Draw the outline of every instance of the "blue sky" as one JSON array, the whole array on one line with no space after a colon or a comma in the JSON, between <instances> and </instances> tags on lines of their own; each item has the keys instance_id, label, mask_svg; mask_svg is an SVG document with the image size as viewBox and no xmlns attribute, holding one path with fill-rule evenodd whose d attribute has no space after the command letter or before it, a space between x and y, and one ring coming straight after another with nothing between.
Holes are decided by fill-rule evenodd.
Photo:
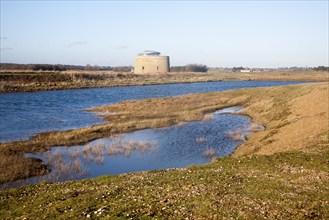
<instances>
[{"instance_id":1,"label":"blue sky","mask_svg":"<svg viewBox=\"0 0 329 220\"><path fill-rule=\"evenodd\" d=\"M39 63L84 65L88 64L112 66L133 65L135 56L140 52L146 49L159 51L164 55L170 55L171 65L182 65L194 63L204 64L213 67L231 67L235 66L254 67L279 67L328 65L328 25L329 1L7 1L1 0L1 62L20 63Z\"/></svg>"}]
</instances>

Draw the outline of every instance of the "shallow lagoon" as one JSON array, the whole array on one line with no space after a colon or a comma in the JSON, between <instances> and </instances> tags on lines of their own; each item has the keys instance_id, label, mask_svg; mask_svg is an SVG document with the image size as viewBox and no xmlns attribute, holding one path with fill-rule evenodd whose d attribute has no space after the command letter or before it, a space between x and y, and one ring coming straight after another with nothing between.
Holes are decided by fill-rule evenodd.
<instances>
[{"instance_id":1,"label":"shallow lagoon","mask_svg":"<svg viewBox=\"0 0 329 220\"><path fill-rule=\"evenodd\" d=\"M228 155L233 152L237 145L245 141L244 136L252 131L264 129L262 126L255 126L247 116L226 113L238 112L241 107L234 107L221 110L207 116L205 121L190 122L155 130L149 129L142 130L120 135L110 138L104 138L93 141L83 146L63 147L53 147L49 152L34 154L28 154L25 156L39 158L49 165L52 171L45 176L32 178L2 185L1 187L13 186L17 186L34 183L45 180L48 181L58 181L75 180L95 177L108 174L117 174L148 170L152 170L168 168L178 168L185 167L192 164L202 164L209 163L212 157L220 157Z\"/></svg>"},{"instance_id":2,"label":"shallow lagoon","mask_svg":"<svg viewBox=\"0 0 329 220\"><path fill-rule=\"evenodd\" d=\"M157 97L164 97L203 92L212 92L230 90L240 88L263 87L302 83L300 82L266 81L223 81L219 82L211 82L187 84L172 84L160 85L138 86L88 89L49 91L26 93L14 93L0 94L0 142L5 142L26 139L37 133L46 131L75 129L85 127L96 124L104 123L103 119L95 114L81 111L90 107L116 103L124 100L141 99Z\"/></svg>"}]
</instances>

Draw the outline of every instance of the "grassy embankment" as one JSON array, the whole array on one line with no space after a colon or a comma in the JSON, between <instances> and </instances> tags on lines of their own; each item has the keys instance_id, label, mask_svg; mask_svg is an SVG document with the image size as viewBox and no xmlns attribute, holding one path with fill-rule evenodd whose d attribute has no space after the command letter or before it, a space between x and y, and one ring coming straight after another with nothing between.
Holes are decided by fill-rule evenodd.
<instances>
[{"instance_id":1,"label":"grassy embankment","mask_svg":"<svg viewBox=\"0 0 329 220\"><path fill-rule=\"evenodd\" d=\"M315 79L318 81L328 81L328 73L319 71L317 72L272 72L250 73L223 73L219 72L199 73L178 73L156 74L146 74L140 75L129 73L115 73L108 71L95 72L91 71L65 71L61 72L37 71L6 71L2 70L0 73L0 93L7 92L27 92L49 90L69 89L88 88L94 88L120 86L135 85L167 84L170 83L182 83L205 82L213 81L246 80L292 80L311 81Z\"/></svg>"},{"instance_id":2,"label":"grassy embankment","mask_svg":"<svg viewBox=\"0 0 329 220\"><path fill-rule=\"evenodd\" d=\"M83 217L102 218L139 218L206 219L227 217L252 219L257 218L301 219L308 218L329 219L329 123L329 88L328 83L317 84L300 85L266 88L244 89L219 93L206 93L167 98L136 101L128 101L109 106L98 107L90 110L117 113L103 115L110 123L83 129L59 132L49 132L38 135L30 141L5 144L0 145L1 159L12 153L45 150L46 146L81 144L97 138L123 132L149 127L153 128L171 125L183 121L202 120L205 114L227 106L242 105L245 109L244 113L250 115L256 122L266 125L266 130L249 135L249 140L235 151L232 156L214 160L211 164L199 166L191 166L183 169L165 170L127 174L115 176L106 176L88 180L59 183L42 183L17 189L0 190L1 203L0 217L5 218L25 217L30 218L79 218ZM6 180L6 169L1 166L2 181ZM7 171L12 168L7 166Z\"/></svg>"}]
</instances>

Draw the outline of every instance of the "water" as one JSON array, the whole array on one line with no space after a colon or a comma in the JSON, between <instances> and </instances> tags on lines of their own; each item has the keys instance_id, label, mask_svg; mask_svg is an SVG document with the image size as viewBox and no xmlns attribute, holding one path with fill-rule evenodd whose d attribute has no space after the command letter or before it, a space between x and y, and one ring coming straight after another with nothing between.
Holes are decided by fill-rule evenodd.
<instances>
[{"instance_id":1,"label":"water","mask_svg":"<svg viewBox=\"0 0 329 220\"><path fill-rule=\"evenodd\" d=\"M160 85L140 86L120 87L72 90L49 91L30 93L14 93L0 94L0 142L4 142L27 139L32 136L40 132L56 130L65 130L85 127L96 124L104 123L102 118L92 113L81 111L87 108L100 105L111 104L126 100L173 96L193 93L222 91L240 88L263 87L283 85L300 83L301 82L263 81L235 81L229 82L211 82L187 84L174 84Z\"/></svg>"},{"instance_id":2,"label":"water","mask_svg":"<svg viewBox=\"0 0 329 220\"><path fill-rule=\"evenodd\" d=\"M95 177L108 174L116 174L167 168L176 168L185 167L192 164L200 164L209 163L212 157L219 157L231 154L237 145L245 141L244 136L250 132L251 126L253 131L263 129L263 127L251 125L250 118L246 116L229 114L224 113L236 112L242 108L234 107L218 111L213 114L210 120L204 121L186 123L156 130L148 129L129 133L109 138L105 138L93 141L83 146L63 147L53 147L49 152L34 154L28 154L25 156L39 158L49 165L52 171L47 175L40 177L34 177L29 179L3 185L0 187L17 186L34 183L44 180L51 181L58 181L75 180ZM240 139L236 139L237 135L238 133ZM233 132L235 136L230 135Z\"/></svg>"}]
</instances>

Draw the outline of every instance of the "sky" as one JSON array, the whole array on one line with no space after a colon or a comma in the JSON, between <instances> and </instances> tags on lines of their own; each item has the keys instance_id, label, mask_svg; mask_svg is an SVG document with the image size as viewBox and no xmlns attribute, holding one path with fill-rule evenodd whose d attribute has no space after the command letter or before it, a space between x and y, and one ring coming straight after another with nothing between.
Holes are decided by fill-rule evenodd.
<instances>
[{"instance_id":1,"label":"sky","mask_svg":"<svg viewBox=\"0 0 329 220\"><path fill-rule=\"evenodd\" d=\"M329 0L316 1L164 1L29 1L1 0L1 34L1 63L34 63L115 66L134 65L134 59L137 54L145 50L154 50L169 56L171 65L201 64L213 67L232 67L236 66L251 67L288 67L297 66L301 67L328 66L329 54L328 18Z\"/></svg>"}]
</instances>

